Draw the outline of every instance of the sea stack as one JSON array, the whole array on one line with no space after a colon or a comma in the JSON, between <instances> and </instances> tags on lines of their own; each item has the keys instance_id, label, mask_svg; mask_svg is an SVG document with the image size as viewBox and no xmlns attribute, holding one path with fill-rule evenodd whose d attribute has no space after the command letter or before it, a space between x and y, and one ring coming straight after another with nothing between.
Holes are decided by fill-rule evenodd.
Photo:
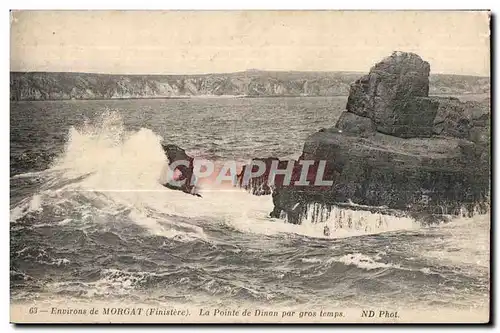
<instances>
[{"instance_id":1,"label":"sea stack","mask_svg":"<svg viewBox=\"0 0 500 333\"><path fill-rule=\"evenodd\" d=\"M319 161L326 160L329 173L334 174L334 183L328 191L307 189L288 186L277 188L273 194L274 214L286 212L291 223L298 223L311 204L318 203L328 208L338 203L352 202L363 205L379 206L406 211L411 214L457 214L461 207L470 208L489 201L490 183L490 110L489 101L473 102L463 102L456 98L429 96L429 82L430 64L414 53L395 52L371 68L369 73L354 82L351 86L346 108L334 126L320 131L308 137L303 148L302 159Z\"/></svg>"}]
</instances>

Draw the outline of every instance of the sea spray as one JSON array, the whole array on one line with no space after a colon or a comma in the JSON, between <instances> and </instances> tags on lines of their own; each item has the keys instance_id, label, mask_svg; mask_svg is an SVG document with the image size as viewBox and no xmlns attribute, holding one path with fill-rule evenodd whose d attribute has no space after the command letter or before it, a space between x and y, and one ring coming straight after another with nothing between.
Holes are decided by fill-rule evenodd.
<instances>
[{"instance_id":1,"label":"sea spray","mask_svg":"<svg viewBox=\"0 0 500 333\"><path fill-rule=\"evenodd\" d=\"M169 143L199 149L200 153L189 150L191 156L213 158L196 128L188 128L192 136L185 137L187 127L171 127L167 106L177 101L113 101L109 104L131 105L123 114L134 129L124 128L117 140L95 135L101 125L93 119L87 132L68 117L62 117L57 126L66 130L72 125L76 131L73 142L79 139L89 144L79 157L84 162L93 140L110 143L102 146L117 155L117 162L81 165L63 154L58 157L67 164L53 165L55 169L11 179L15 189L25 201L27 214L11 225L11 298L14 302L50 299L51 304L62 307L69 301L98 302L99 307L124 307L128 303L148 304L146 308L186 302L200 308L224 308L234 306L235 302L245 302L251 310L277 311L293 304L305 304L313 299L315 310L351 305L360 308L391 306L419 309L435 303L441 308L471 307L481 304L487 307L489 291L489 215L454 219L449 223L426 228L416 224L408 231L403 220L382 217L373 212L350 212L348 208L324 210L317 206L309 209L318 222L309 217L300 225L289 224L282 218L268 218L273 206L271 196L254 196L243 190L203 183L201 198L164 188L157 180L159 171L154 160L162 161L165 157L153 136L170 137ZM255 137L238 134L234 143L225 142L223 147L213 148L220 157L227 146L243 159L270 154L282 157L282 149L264 151L265 147L256 154L250 153L243 139ZM136 116L143 104L152 105L159 118L167 122L159 126L157 118L150 121ZM134 136L140 137L136 160L130 159L126 142ZM179 109L179 118L184 117L190 125L193 114L187 100ZM87 101L61 103L80 118L80 109ZM106 187L96 187L95 178L101 174L107 174ZM27 180L40 185L33 190L15 184ZM35 150L39 144L32 137L23 143ZM220 108L205 108L196 114L210 115ZM47 254L36 261L28 255L27 246L33 248L32 255ZM254 134L261 138L271 133L256 127ZM57 102L37 103L43 107L58 108ZM324 236L323 227L329 223L331 234ZM106 101L88 102L93 109ZM114 175L112 171L117 165L122 174ZM322 110L310 110L313 118ZM255 107L253 113L266 108ZM267 143L275 138L264 137ZM183 136L182 142L173 139ZM336 108L328 107L329 114ZM290 105L304 101L294 100ZM10 205L16 208L18 200ZM147 175L140 174L150 168ZM165 133L167 129L177 133ZM293 140L288 136L286 144Z\"/></svg>"},{"instance_id":2,"label":"sea spray","mask_svg":"<svg viewBox=\"0 0 500 333\"><path fill-rule=\"evenodd\" d=\"M75 218L87 221L106 221L106 216L123 216L156 235L172 238L189 240L193 237L207 239L201 221L219 221L231 227L247 232L269 235L287 233L323 238L325 225L331 230L327 238L344 237L420 227L420 223L413 218L393 212L384 215L383 208L371 207L347 208L316 203L296 206L301 212L302 226L294 226L286 223L286 213L282 214L281 219L270 219L269 214L274 206L269 196L257 197L242 189L206 183L201 189L203 198L192 197L180 192L167 189L160 185L159 177L167 159L161 147L162 137L148 129L142 128L134 131L126 130L119 112L106 111L103 115L92 121L87 121L83 126L70 128L64 154L55 160L50 170L57 173L49 190L40 193L24 203L25 208L15 207L13 211L17 219L27 213L35 214L47 206L63 210L64 214L71 214L71 209L80 212ZM84 200L89 200L94 203L92 208L78 203ZM187 218L183 223L171 217L178 215ZM263 186L258 177L252 185ZM56 201L65 206L54 205ZM95 214L103 214L99 219Z\"/></svg>"}]
</instances>

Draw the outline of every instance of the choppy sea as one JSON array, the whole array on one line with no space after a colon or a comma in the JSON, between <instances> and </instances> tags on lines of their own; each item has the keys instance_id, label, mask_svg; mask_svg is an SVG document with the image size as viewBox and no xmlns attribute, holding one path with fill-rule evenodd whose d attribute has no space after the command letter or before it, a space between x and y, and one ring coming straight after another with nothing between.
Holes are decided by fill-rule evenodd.
<instances>
[{"instance_id":1,"label":"choppy sea","mask_svg":"<svg viewBox=\"0 0 500 333\"><path fill-rule=\"evenodd\" d=\"M362 211L336 210L325 223L331 225L331 236L323 236L323 225L306 218L300 226L267 217L273 206L270 196L254 196L240 189L201 188L202 198L166 189L158 183L159 174L166 161L160 142L178 144L193 156L219 161L230 160L245 161L253 157L297 157L307 136L324 127L332 127L345 105L346 97L309 98L207 98L150 100L12 102L10 113L10 261L11 299L13 303L44 299L120 301L151 303L234 305L240 303L273 306L297 305L358 307L387 305L420 308L480 308L489 306L489 280L490 216L457 217L447 224L424 226L409 217L381 216ZM334 221L347 218L357 222L339 224Z\"/></svg>"}]
</instances>

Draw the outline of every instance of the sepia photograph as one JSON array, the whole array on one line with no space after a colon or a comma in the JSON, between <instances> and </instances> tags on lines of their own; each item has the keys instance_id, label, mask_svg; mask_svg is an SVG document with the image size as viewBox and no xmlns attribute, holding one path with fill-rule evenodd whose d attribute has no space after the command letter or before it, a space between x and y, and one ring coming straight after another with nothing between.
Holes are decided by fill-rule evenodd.
<instances>
[{"instance_id":1,"label":"sepia photograph","mask_svg":"<svg viewBox=\"0 0 500 333\"><path fill-rule=\"evenodd\" d=\"M276 323L293 324L466 323L485 324L490 322L491 133L490 12L486 10L467 11L195 10L11 10L10 15L10 319L11 323Z\"/></svg>"}]
</instances>

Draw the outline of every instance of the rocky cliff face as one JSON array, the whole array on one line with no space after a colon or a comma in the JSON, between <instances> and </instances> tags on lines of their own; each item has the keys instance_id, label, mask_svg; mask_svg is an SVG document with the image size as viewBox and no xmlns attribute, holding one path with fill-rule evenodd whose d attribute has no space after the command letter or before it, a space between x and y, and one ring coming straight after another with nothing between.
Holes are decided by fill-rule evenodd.
<instances>
[{"instance_id":1,"label":"rocky cliff face","mask_svg":"<svg viewBox=\"0 0 500 333\"><path fill-rule=\"evenodd\" d=\"M10 100L53 100L86 99L143 98L158 98L199 96L208 95L213 96L230 95L259 96L326 96L345 95L349 93L350 85L359 75L358 73L340 72L283 72L248 71L236 73L197 75L113 75L80 73L10 72ZM432 78L430 90L435 93L449 92L453 94L462 94L471 93L480 94L489 92L489 78L468 76L437 75Z\"/></svg>"},{"instance_id":2,"label":"rocky cliff face","mask_svg":"<svg viewBox=\"0 0 500 333\"><path fill-rule=\"evenodd\" d=\"M352 202L362 205L377 206L404 211L409 214L431 216L435 214L455 214L463 207L470 208L489 201L490 179L490 116L489 103L463 102L455 98L429 97L429 64L415 54L396 52L373 67L368 74L355 81L351 87L346 109L335 126L311 135L306 141L301 159L327 162L327 173L335 183L329 188L290 186L277 187L273 194L275 208L272 214L276 216L285 212L290 223L299 223L312 204L320 204L327 210L336 205Z\"/></svg>"},{"instance_id":3,"label":"rocky cliff face","mask_svg":"<svg viewBox=\"0 0 500 333\"><path fill-rule=\"evenodd\" d=\"M356 73L304 73L266 72L252 71L239 73L198 75L114 75L75 73L11 73L11 100L39 100L84 99L143 98L182 97L212 95L210 96L233 95L258 96L299 96L303 95L314 96L346 95L350 84L356 77Z\"/></svg>"}]
</instances>

